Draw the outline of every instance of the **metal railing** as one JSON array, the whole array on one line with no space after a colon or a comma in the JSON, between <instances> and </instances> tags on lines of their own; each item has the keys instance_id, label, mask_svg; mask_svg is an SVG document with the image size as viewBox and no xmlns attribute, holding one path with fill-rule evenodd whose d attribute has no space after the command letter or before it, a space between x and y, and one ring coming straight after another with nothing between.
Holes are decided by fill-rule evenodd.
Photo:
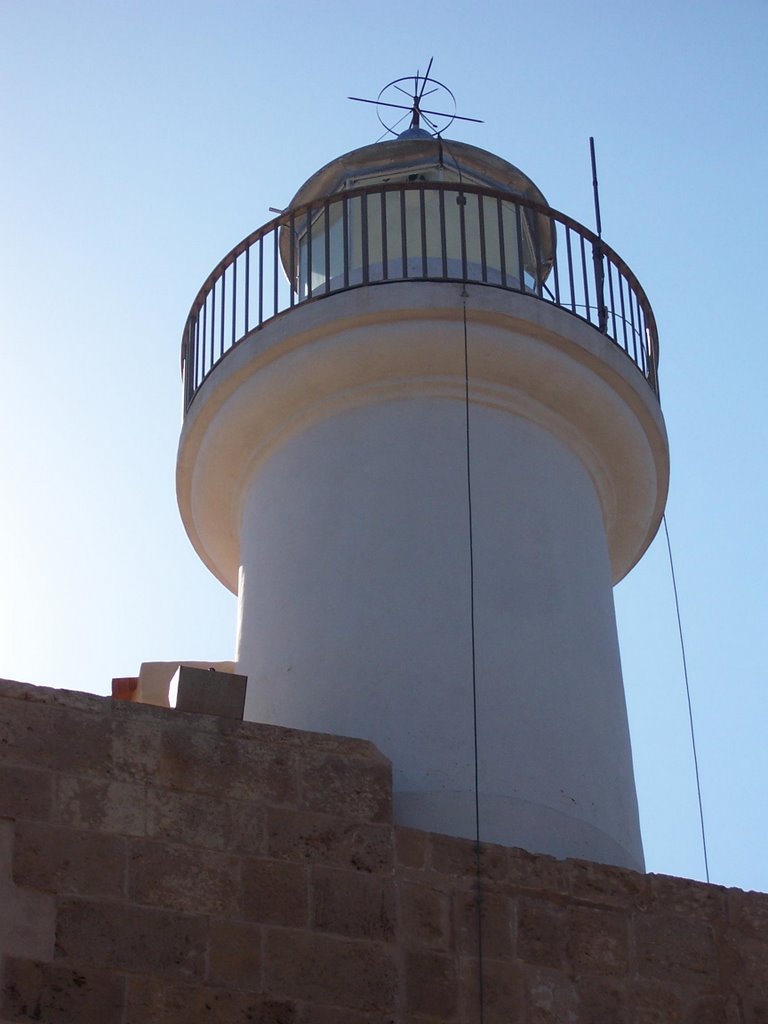
<instances>
[{"instance_id":1,"label":"metal railing","mask_svg":"<svg viewBox=\"0 0 768 1024\"><path fill-rule=\"evenodd\" d=\"M520 196L458 183L411 182L350 190L287 211L246 237L213 270L194 300L184 330L182 349L185 412L216 364L250 333L296 306L356 287L402 281L436 281L478 284L526 294L555 305L594 326L629 356L658 396L658 351L655 318L643 289L625 262L592 232L564 214Z\"/></svg>"}]
</instances>

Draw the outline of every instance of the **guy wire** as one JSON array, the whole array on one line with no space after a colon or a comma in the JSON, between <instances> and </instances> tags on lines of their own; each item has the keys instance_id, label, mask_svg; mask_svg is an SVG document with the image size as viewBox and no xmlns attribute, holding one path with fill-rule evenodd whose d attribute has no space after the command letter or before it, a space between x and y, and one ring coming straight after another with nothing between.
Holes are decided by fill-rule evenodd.
<instances>
[{"instance_id":1,"label":"guy wire","mask_svg":"<svg viewBox=\"0 0 768 1024\"><path fill-rule=\"evenodd\" d=\"M472 679L473 719L474 786L475 792L475 847L478 971L479 1023L483 1024L484 1020L483 949L482 922L482 895L480 830L478 729L476 668L473 526L470 451L470 416L467 314L467 298L466 281L462 288L465 389L465 426L467 489L470 588L471 665Z\"/></svg>"},{"instance_id":2,"label":"guy wire","mask_svg":"<svg viewBox=\"0 0 768 1024\"><path fill-rule=\"evenodd\" d=\"M706 880L709 884L710 878L704 820L699 768L698 762L692 706L686 655L681 619L680 608L670 538L665 513L662 518L666 539L673 589L679 635L686 692L689 721L692 750L694 763L700 824Z\"/></svg>"}]
</instances>

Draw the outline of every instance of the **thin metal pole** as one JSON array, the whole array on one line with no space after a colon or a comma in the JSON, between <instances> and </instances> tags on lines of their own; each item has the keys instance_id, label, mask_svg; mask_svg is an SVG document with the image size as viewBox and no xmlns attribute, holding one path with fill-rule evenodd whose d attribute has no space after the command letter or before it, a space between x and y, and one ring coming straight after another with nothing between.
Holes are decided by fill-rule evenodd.
<instances>
[{"instance_id":1,"label":"thin metal pole","mask_svg":"<svg viewBox=\"0 0 768 1024\"><path fill-rule=\"evenodd\" d=\"M593 256L596 284L596 299L598 306L598 322L599 328L603 333L607 333L607 313L604 300L604 272L602 242L602 232L595 150L594 137L589 138L596 225L599 242L597 246L593 246Z\"/></svg>"}]
</instances>

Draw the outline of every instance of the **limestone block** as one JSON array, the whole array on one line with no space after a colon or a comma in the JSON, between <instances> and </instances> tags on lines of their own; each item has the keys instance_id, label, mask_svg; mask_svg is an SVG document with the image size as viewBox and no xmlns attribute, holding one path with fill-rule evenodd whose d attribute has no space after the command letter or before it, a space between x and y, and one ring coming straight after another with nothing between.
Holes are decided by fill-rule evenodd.
<instances>
[{"instance_id":1,"label":"limestone block","mask_svg":"<svg viewBox=\"0 0 768 1024\"><path fill-rule=\"evenodd\" d=\"M15 842L13 822L0 820L0 972L4 954L43 960L52 958L55 929L55 905L52 897L43 893L31 891L18 886L13 879L12 872Z\"/></svg>"},{"instance_id":2,"label":"limestone block","mask_svg":"<svg viewBox=\"0 0 768 1024\"><path fill-rule=\"evenodd\" d=\"M560 969L564 965L567 922L564 908L545 899L531 896L518 900L518 921L517 954L519 959L526 963Z\"/></svg>"},{"instance_id":3,"label":"limestone block","mask_svg":"<svg viewBox=\"0 0 768 1024\"><path fill-rule=\"evenodd\" d=\"M210 933L209 958L207 980L210 985L252 992L261 990L261 928L257 925L246 922L226 919L211 920Z\"/></svg>"},{"instance_id":4,"label":"limestone block","mask_svg":"<svg viewBox=\"0 0 768 1024\"><path fill-rule=\"evenodd\" d=\"M393 883L391 879L356 871L348 871L316 865L312 871L312 921L315 929L349 937L371 939L389 942L395 940L396 926L396 915Z\"/></svg>"},{"instance_id":5,"label":"limestone block","mask_svg":"<svg viewBox=\"0 0 768 1024\"><path fill-rule=\"evenodd\" d=\"M479 945L478 938L478 921L481 921L483 956L493 959L511 958L513 953L513 933L515 926L515 903L505 896L491 892L482 892L480 904L480 918L478 918L478 903L476 887L469 891L455 894L454 898L456 946L461 955L478 956Z\"/></svg>"},{"instance_id":6,"label":"limestone block","mask_svg":"<svg viewBox=\"0 0 768 1024\"><path fill-rule=\"evenodd\" d=\"M719 969L712 928L708 923L686 917L658 913L636 918L635 926L637 967L640 976L692 984L705 982L712 984L717 981Z\"/></svg>"},{"instance_id":7,"label":"limestone block","mask_svg":"<svg viewBox=\"0 0 768 1024\"><path fill-rule=\"evenodd\" d=\"M349 940L322 934L282 928L268 928L265 939L264 980L265 993L273 997L304 1000L328 1005L369 1010L389 1011L394 1008L398 983L397 966L394 949L380 943Z\"/></svg>"},{"instance_id":8,"label":"limestone block","mask_svg":"<svg viewBox=\"0 0 768 1024\"><path fill-rule=\"evenodd\" d=\"M156 780L159 785L171 789L180 789L203 793L220 799L223 793L229 797L280 805L295 805L298 799L295 756L291 749L278 742L261 743L258 728L222 736L218 731L212 732L190 726L191 719L175 717L162 732L160 754Z\"/></svg>"},{"instance_id":9,"label":"limestone block","mask_svg":"<svg viewBox=\"0 0 768 1024\"><path fill-rule=\"evenodd\" d=\"M54 817L58 823L76 828L126 835L144 835L146 830L146 789L144 785L129 782L76 778L65 776L56 779Z\"/></svg>"},{"instance_id":10,"label":"limestone block","mask_svg":"<svg viewBox=\"0 0 768 1024\"><path fill-rule=\"evenodd\" d=\"M402 881L398 885L400 940L407 946L423 946L436 949L448 950L452 946L451 895L423 883L419 884Z\"/></svg>"},{"instance_id":11,"label":"limestone block","mask_svg":"<svg viewBox=\"0 0 768 1024\"><path fill-rule=\"evenodd\" d=\"M7 960L0 1015L9 1022L39 1021L43 1024L101 1024L121 1020L125 985L125 977L89 966L77 969L11 957Z\"/></svg>"},{"instance_id":12,"label":"limestone block","mask_svg":"<svg viewBox=\"0 0 768 1024\"><path fill-rule=\"evenodd\" d=\"M190 849L186 846L145 840L135 840L131 843L128 861L128 898L135 903L176 910L220 915L232 912L236 906L239 875L239 862L237 857L216 851Z\"/></svg>"},{"instance_id":13,"label":"limestone block","mask_svg":"<svg viewBox=\"0 0 768 1024\"><path fill-rule=\"evenodd\" d=\"M47 772L19 766L0 764L0 816L20 819L41 820L48 820L51 814L52 798L52 776Z\"/></svg>"},{"instance_id":14,"label":"limestone block","mask_svg":"<svg viewBox=\"0 0 768 1024\"><path fill-rule=\"evenodd\" d=\"M392 830L390 826L360 823L316 813L269 808L267 812L267 849L270 856L275 858L332 865L370 872L381 872L391 870L393 865L393 851Z\"/></svg>"},{"instance_id":15,"label":"limestone block","mask_svg":"<svg viewBox=\"0 0 768 1024\"><path fill-rule=\"evenodd\" d=\"M307 809L362 820L381 822L392 822L392 779L390 763L382 757L376 761L341 755L320 755L308 754L302 761L300 775L302 802Z\"/></svg>"},{"instance_id":16,"label":"limestone block","mask_svg":"<svg viewBox=\"0 0 768 1024\"><path fill-rule=\"evenodd\" d=\"M505 960L484 959L482 967L483 1024L510 1024L520 1022L527 1024L563 1024L574 1019L565 1012L560 1016L548 1018L537 1015L538 1009L533 997L526 1000L525 975L518 966ZM462 961L460 981L460 1020L470 1022L480 1021L480 968L477 958L467 958ZM555 997L555 1001L560 1007L567 1008L566 1000Z\"/></svg>"},{"instance_id":17,"label":"limestone block","mask_svg":"<svg viewBox=\"0 0 768 1024\"><path fill-rule=\"evenodd\" d=\"M413 949L404 952L406 1006L409 1013L427 1015L450 1020L457 1013L459 989L456 973L456 962L454 958L435 951L423 949Z\"/></svg>"},{"instance_id":18,"label":"limestone block","mask_svg":"<svg viewBox=\"0 0 768 1024\"><path fill-rule=\"evenodd\" d=\"M428 834L422 831L401 826L396 826L394 832L396 860L398 865L406 867L421 868L425 867L429 838Z\"/></svg>"},{"instance_id":19,"label":"limestone block","mask_svg":"<svg viewBox=\"0 0 768 1024\"><path fill-rule=\"evenodd\" d=\"M242 863L241 873L242 885L241 914L252 921L296 927L307 927L309 920L309 902L308 869L303 865L277 860L245 858Z\"/></svg>"},{"instance_id":20,"label":"limestone block","mask_svg":"<svg viewBox=\"0 0 768 1024\"><path fill-rule=\"evenodd\" d=\"M629 922L626 914L620 911L597 909L579 906L570 906L567 911L568 936L566 952L567 960L572 969L578 972L590 972L608 975L627 975L629 968Z\"/></svg>"},{"instance_id":21,"label":"limestone block","mask_svg":"<svg viewBox=\"0 0 768 1024\"><path fill-rule=\"evenodd\" d=\"M16 828L16 837L14 849L14 877L18 885L59 894L74 894L119 899L125 895L126 841L121 837L43 824L18 822Z\"/></svg>"},{"instance_id":22,"label":"limestone block","mask_svg":"<svg viewBox=\"0 0 768 1024\"><path fill-rule=\"evenodd\" d=\"M204 975L208 933L208 920L204 916L174 912L109 901L94 902L81 899L60 900L56 939L55 958L75 966L90 966L189 978L201 981Z\"/></svg>"},{"instance_id":23,"label":"limestone block","mask_svg":"<svg viewBox=\"0 0 768 1024\"><path fill-rule=\"evenodd\" d=\"M171 679L169 691L169 702L179 711L190 713L213 715L242 721L245 702L247 676L184 665L180 665Z\"/></svg>"}]
</instances>

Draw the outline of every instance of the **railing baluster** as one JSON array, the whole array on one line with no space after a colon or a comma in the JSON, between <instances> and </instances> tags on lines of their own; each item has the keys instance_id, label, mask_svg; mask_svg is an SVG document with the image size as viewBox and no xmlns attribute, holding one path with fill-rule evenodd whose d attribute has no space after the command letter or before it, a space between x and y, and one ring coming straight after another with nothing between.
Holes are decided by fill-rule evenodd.
<instances>
[{"instance_id":1,"label":"railing baluster","mask_svg":"<svg viewBox=\"0 0 768 1024\"><path fill-rule=\"evenodd\" d=\"M629 350L627 338L627 325L624 298L624 288L623 284L624 280L624 276L619 270L619 290L621 313L621 319L623 331L624 344L623 346L626 353L629 354Z\"/></svg>"},{"instance_id":2,"label":"railing baluster","mask_svg":"<svg viewBox=\"0 0 768 1024\"><path fill-rule=\"evenodd\" d=\"M632 339L633 353L633 358L636 364L638 363L637 348L637 339L635 325L635 319L633 307L634 305L633 298L634 298L632 290L630 288L628 296L629 302L630 330Z\"/></svg>"},{"instance_id":3,"label":"railing baluster","mask_svg":"<svg viewBox=\"0 0 768 1024\"><path fill-rule=\"evenodd\" d=\"M276 226L272 228L273 246L273 316L276 316L279 311L279 296L278 292L279 284L279 272L278 268L279 260L278 231Z\"/></svg>"},{"instance_id":4,"label":"railing baluster","mask_svg":"<svg viewBox=\"0 0 768 1024\"><path fill-rule=\"evenodd\" d=\"M522 228L523 220L520 205L516 203L514 204L515 216L515 226L518 272L519 290L524 293L528 290L525 279L525 264L523 242L523 232Z\"/></svg>"},{"instance_id":5,"label":"railing baluster","mask_svg":"<svg viewBox=\"0 0 768 1024\"><path fill-rule=\"evenodd\" d=\"M476 197L478 205L478 226L480 247L481 267L481 279L483 283L487 283L487 260L485 230L484 217L484 198L481 193L477 193Z\"/></svg>"},{"instance_id":6,"label":"railing baluster","mask_svg":"<svg viewBox=\"0 0 768 1024\"><path fill-rule=\"evenodd\" d=\"M445 280L448 276L447 240L446 233L445 208L445 191L441 189L438 193L440 234L442 267L442 276Z\"/></svg>"},{"instance_id":7,"label":"railing baluster","mask_svg":"<svg viewBox=\"0 0 768 1024\"><path fill-rule=\"evenodd\" d=\"M618 342L618 336L616 318L616 309L613 282L614 265L610 259L607 260L608 272L608 278L609 292L611 307L611 317L613 325L613 333L612 337L614 342Z\"/></svg>"},{"instance_id":8,"label":"railing baluster","mask_svg":"<svg viewBox=\"0 0 768 1024\"><path fill-rule=\"evenodd\" d=\"M362 193L360 198L361 200L361 233L362 255L362 283L366 286L369 282L368 218L367 197L367 193Z\"/></svg>"},{"instance_id":9,"label":"railing baluster","mask_svg":"<svg viewBox=\"0 0 768 1024\"><path fill-rule=\"evenodd\" d=\"M462 281L467 282L467 253L466 232L465 213L467 200L462 190L457 194L456 199L459 209L460 244L462 271Z\"/></svg>"},{"instance_id":10,"label":"railing baluster","mask_svg":"<svg viewBox=\"0 0 768 1024\"><path fill-rule=\"evenodd\" d=\"M306 232L307 267L306 297L310 298L313 290L312 285L313 261L313 243L312 234L313 230L312 215L312 209L310 204L307 209L307 234Z\"/></svg>"},{"instance_id":11,"label":"railing baluster","mask_svg":"<svg viewBox=\"0 0 768 1024\"><path fill-rule=\"evenodd\" d=\"M501 198L497 197L496 201L497 207L498 230L499 238L499 260L501 283L504 288L508 287L506 264L505 237L504 229L503 206Z\"/></svg>"},{"instance_id":12,"label":"railing baluster","mask_svg":"<svg viewBox=\"0 0 768 1024\"><path fill-rule=\"evenodd\" d=\"M585 242L584 235L579 236L581 258L582 278L584 290L585 314L585 319L592 324L592 317L590 297L588 281Z\"/></svg>"},{"instance_id":13,"label":"railing baluster","mask_svg":"<svg viewBox=\"0 0 768 1024\"><path fill-rule=\"evenodd\" d=\"M231 342L231 346L234 346L236 342L236 321L237 299L237 256L232 264L233 274L232 301L232 319Z\"/></svg>"},{"instance_id":14,"label":"railing baluster","mask_svg":"<svg viewBox=\"0 0 768 1024\"><path fill-rule=\"evenodd\" d=\"M224 347L225 317L226 297L226 268L224 268L221 275L220 282L220 303L221 307L220 312L219 349L219 358L223 357Z\"/></svg>"},{"instance_id":15,"label":"railing baluster","mask_svg":"<svg viewBox=\"0 0 768 1024\"><path fill-rule=\"evenodd\" d=\"M351 249L349 233L349 198L345 195L342 199L343 255L343 269L344 289L349 288L350 279L349 276L349 265L351 257Z\"/></svg>"},{"instance_id":16,"label":"railing baluster","mask_svg":"<svg viewBox=\"0 0 768 1024\"><path fill-rule=\"evenodd\" d=\"M295 302L297 291L296 268L296 257L298 242L297 242L295 226L295 211L291 210L288 227L289 249L290 254L289 265L289 307L293 308Z\"/></svg>"},{"instance_id":17,"label":"railing baluster","mask_svg":"<svg viewBox=\"0 0 768 1024\"><path fill-rule=\"evenodd\" d=\"M330 226L329 199L326 197L323 210L324 220L324 246L325 268L325 294L329 294L331 287L330 249Z\"/></svg>"},{"instance_id":18,"label":"railing baluster","mask_svg":"<svg viewBox=\"0 0 768 1024\"><path fill-rule=\"evenodd\" d=\"M244 332L246 335L249 331L249 309L250 287L250 244L245 249L245 272L244 295Z\"/></svg>"},{"instance_id":19,"label":"railing baluster","mask_svg":"<svg viewBox=\"0 0 768 1024\"><path fill-rule=\"evenodd\" d=\"M427 235L426 218L426 210L425 189L423 185L419 185L420 226L422 257L422 277L427 278L428 276Z\"/></svg>"},{"instance_id":20,"label":"railing baluster","mask_svg":"<svg viewBox=\"0 0 768 1024\"><path fill-rule=\"evenodd\" d=\"M402 270L401 275L404 279L408 277L408 263L407 240L406 209L406 192L403 188L399 190L400 214L401 238L401 248Z\"/></svg>"},{"instance_id":21,"label":"railing baluster","mask_svg":"<svg viewBox=\"0 0 768 1024\"><path fill-rule=\"evenodd\" d=\"M539 298L543 298L543 266L541 260L540 235L539 226L539 214L534 210L531 218L533 226L533 240L535 259L535 287L536 293Z\"/></svg>"},{"instance_id":22,"label":"railing baluster","mask_svg":"<svg viewBox=\"0 0 768 1024\"><path fill-rule=\"evenodd\" d=\"M379 195L380 203L381 236L382 254L382 280L388 280L388 256L387 233L387 223L386 194L383 188Z\"/></svg>"},{"instance_id":23,"label":"railing baluster","mask_svg":"<svg viewBox=\"0 0 768 1024\"><path fill-rule=\"evenodd\" d=\"M207 313L208 297L207 295L202 307L203 312L202 331L202 344L201 373L200 384L206 375L206 343Z\"/></svg>"},{"instance_id":24,"label":"railing baluster","mask_svg":"<svg viewBox=\"0 0 768 1024\"><path fill-rule=\"evenodd\" d=\"M258 265L258 325L260 328L264 321L263 314L263 279L264 273L263 234L259 236Z\"/></svg>"},{"instance_id":25,"label":"railing baluster","mask_svg":"<svg viewBox=\"0 0 768 1024\"><path fill-rule=\"evenodd\" d=\"M555 219L551 217L550 222L552 241L553 263L553 271L555 291L555 305L561 306L560 290L559 267L559 262L557 256L557 223Z\"/></svg>"}]
</instances>

